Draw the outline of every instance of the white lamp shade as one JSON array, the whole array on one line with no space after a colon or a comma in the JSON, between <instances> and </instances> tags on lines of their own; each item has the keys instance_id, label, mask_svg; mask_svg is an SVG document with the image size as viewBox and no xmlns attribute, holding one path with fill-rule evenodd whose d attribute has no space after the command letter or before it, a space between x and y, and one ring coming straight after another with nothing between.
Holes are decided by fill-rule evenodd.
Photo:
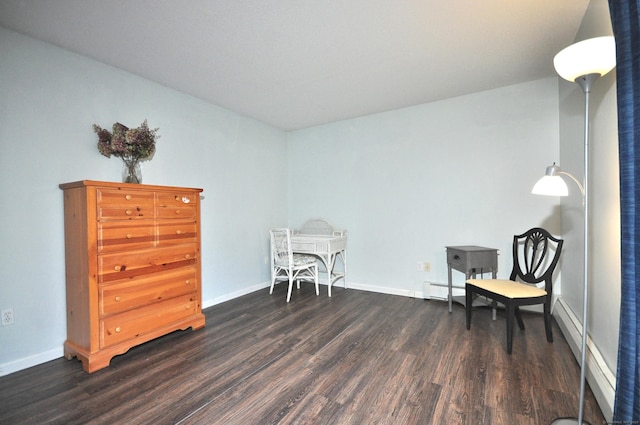
<instances>
[{"instance_id":1,"label":"white lamp shade","mask_svg":"<svg viewBox=\"0 0 640 425\"><path fill-rule=\"evenodd\" d=\"M616 56L615 41L613 36L605 36L585 40L567 47L559 52L554 58L554 66L558 74L563 78L571 82L575 82L577 78L585 75L596 74L603 76L612 70L616 64Z\"/></svg>"},{"instance_id":2,"label":"white lamp shade","mask_svg":"<svg viewBox=\"0 0 640 425\"><path fill-rule=\"evenodd\" d=\"M535 184L532 190L533 194L541 195L554 196L568 196L568 188L563 178L557 175L553 176L545 175Z\"/></svg>"}]
</instances>

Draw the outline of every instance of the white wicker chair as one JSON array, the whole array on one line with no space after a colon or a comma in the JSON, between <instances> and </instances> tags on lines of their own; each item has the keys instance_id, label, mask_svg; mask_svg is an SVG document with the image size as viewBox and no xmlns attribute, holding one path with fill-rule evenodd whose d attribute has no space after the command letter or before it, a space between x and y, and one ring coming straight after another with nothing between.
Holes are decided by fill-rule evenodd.
<instances>
[{"instance_id":1,"label":"white wicker chair","mask_svg":"<svg viewBox=\"0 0 640 425\"><path fill-rule=\"evenodd\" d=\"M271 295L277 280L285 280L289 282L287 297L289 303L292 291L293 281L296 280L298 289L300 286L300 280L314 280L316 295L319 295L319 285L317 259L315 256L302 254L294 254L291 245L291 230L287 228L279 228L270 230L271 242L272 280L270 290Z\"/></svg>"}]
</instances>

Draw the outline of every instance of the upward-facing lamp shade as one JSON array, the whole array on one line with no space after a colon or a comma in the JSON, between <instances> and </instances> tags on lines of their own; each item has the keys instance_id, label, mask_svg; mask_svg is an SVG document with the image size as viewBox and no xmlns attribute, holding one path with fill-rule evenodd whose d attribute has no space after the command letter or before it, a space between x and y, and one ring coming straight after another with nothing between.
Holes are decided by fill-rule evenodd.
<instances>
[{"instance_id":1,"label":"upward-facing lamp shade","mask_svg":"<svg viewBox=\"0 0 640 425\"><path fill-rule=\"evenodd\" d=\"M615 41L613 36L603 36L582 41L569 46L557 53L553 60L556 71L563 79L574 83L578 77L590 74L596 74L603 76L613 69L616 63Z\"/></svg>"}]
</instances>

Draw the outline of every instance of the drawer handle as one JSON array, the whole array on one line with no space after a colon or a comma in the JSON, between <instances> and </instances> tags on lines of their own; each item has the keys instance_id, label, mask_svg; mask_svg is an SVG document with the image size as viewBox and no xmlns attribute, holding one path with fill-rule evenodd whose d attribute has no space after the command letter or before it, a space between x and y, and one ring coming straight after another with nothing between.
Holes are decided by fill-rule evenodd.
<instances>
[{"instance_id":1,"label":"drawer handle","mask_svg":"<svg viewBox=\"0 0 640 425\"><path fill-rule=\"evenodd\" d=\"M126 210L125 213L127 215L132 215L132 211L130 210Z\"/></svg>"},{"instance_id":2,"label":"drawer handle","mask_svg":"<svg viewBox=\"0 0 640 425\"><path fill-rule=\"evenodd\" d=\"M115 299L116 302L120 302L121 301L121 297L120 296L116 296Z\"/></svg>"},{"instance_id":3,"label":"drawer handle","mask_svg":"<svg viewBox=\"0 0 640 425\"><path fill-rule=\"evenodd\" d=\"M119 326L115 328L115 332L118 333L120 333L122 329L121 330L121 326L120 328Z\"/></svg>"},{"instance_id":4,"label":"drawer handle","mask_svg":"<svg viewBox=\"0 0 640 425\"><path fill-rule=\"evenodd\" d=\"M190 280L186 280L185 283L186 285L190 285L191 281L190 283Z\"/></svg>"},{"instance_id":5,"label":"drawer handle","mask_svg":"<svg viewBox=\"0 0 640 425\"><path fill-rule=\"evenodd\" d=\"M181 230L177 230L176 233L177 235L181 235L182 233L182 231Z\"/></svg>"},{"instance_id":6,"label":"drawer handle","mask_svg":"<svg viewBox=\"0 0 640 425\"><path fill-rule=\"evenodd\" d=\"M180 213L180 210L176 210L175 213L177 215L181 214Z\"/></svg>"},{"instance_id":7,"label":"drawer handle","mask_svg":"<svg viewBox=\"0 0 640 425\"><path fill-rule=\"evenodd\" d=\"M191 258L190 254L187 254L183 257L186 259L190 259Z\"/></svg>"},{"instance_id":8,"label":"drawer handle","mask_svg":"<svg viewBox=\"0 0 640 425\"><path fill-rule=\"evenodd\" d=\"M120 271L124 271L126 270L126 266L124 265L116 265L115 267L114 265L114 270L119 272Z\"/></svg>"},{"instance_id":9,"label":"drawer handle","mask_svg":"<svg viewBox=\"0 0 640 425\"><path fill-rule=\"evenodd\" d=\"M133 237L131 233L127 233L126 237L127 239L131 239Z\"/></svg>"},{"instance_id":10,"label":"drawer handle","mask_svg":"<svg viewBox=\"0 0 640 425\"><path fill-rule=\"evenodd\" d=\"M126 196L125 194L125 199L127 200L131 200L132 198L133 197L129 194L127 194Z\"/></svg>"},{"instance_id":11,"label":"drawer handle","mask_svg":"<svg viewBox=\"0 0 640 425\"><path fill-rule=\"evenodd\" d=\"M191 308L191 304L185 306L185 310L190 310Z\"/></svg>"},{"instance_id":12,"label":"drawer handle","mask_svg":"<svg viewBox=\"0 0 640 425\"><path fill-rule=\"evenodd\" d=\"M453 258L455 259L453 260L460 260L460 256L456 254Z\"/></svg>"}]
</instances>

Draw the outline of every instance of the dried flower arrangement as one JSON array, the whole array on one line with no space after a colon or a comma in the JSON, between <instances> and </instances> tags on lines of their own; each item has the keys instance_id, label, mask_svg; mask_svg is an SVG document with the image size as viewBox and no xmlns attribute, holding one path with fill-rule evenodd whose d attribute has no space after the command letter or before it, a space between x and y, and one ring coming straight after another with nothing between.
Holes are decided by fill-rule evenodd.
<instances>
[{"instance_id":1,"label":"dried flower arrangement","mask_svg":"<svg viewBox=\"0 0 640 425\"><path fill-rule=\"evenodd\" d=\"M108 158L113 155L122 159L128 171L128 175L123 176L123 181L131 183L141 183L141 178L138 171L136 174L136 167L139 171L138 162L149 159L154 155L158 128L154 129L149 129L146 118L140 127L131 129L118 122L114 123L111 132L95 124L93 126L94 131L98 136L98 142L97 146L100 153Z\"/></svg>"}]
</instances>

